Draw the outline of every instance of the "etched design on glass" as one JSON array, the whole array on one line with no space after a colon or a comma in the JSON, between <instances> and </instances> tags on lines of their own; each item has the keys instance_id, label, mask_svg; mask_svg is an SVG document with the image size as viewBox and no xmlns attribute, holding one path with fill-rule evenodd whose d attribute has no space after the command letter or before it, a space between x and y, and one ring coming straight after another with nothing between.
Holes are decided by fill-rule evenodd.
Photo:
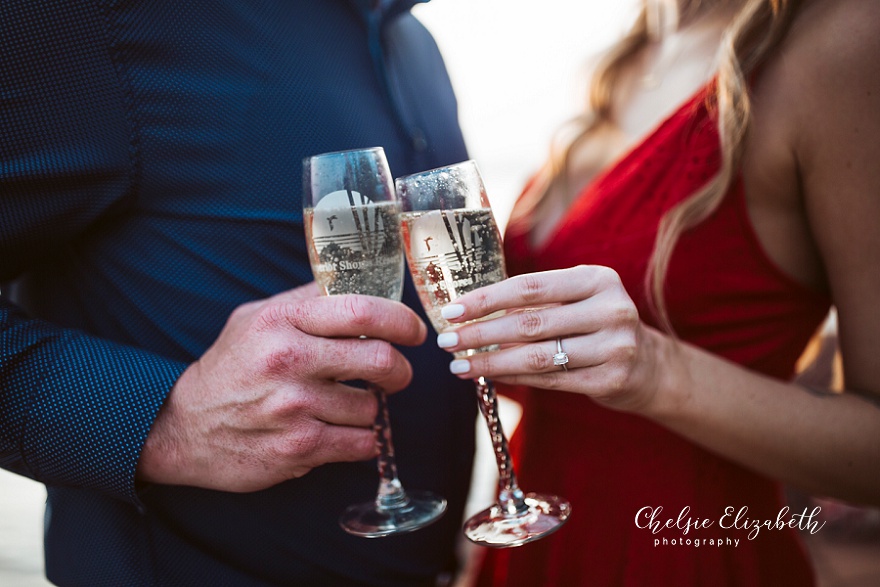
<instances>
[{"instance_id":1,"label":"etched design on glass","mask_svg":"<svg viewBox=\"0 0 880 587\"><path fill-rule=\"evenodd\" d=\"M304 209L304 218L313 270L316 279L329 295L356 293L399 300L401 296L403 260L397 217L399 206L395 201L374 203L361 193L351 190L341 190L324 196L315 207Z\"/></svg>"},{"instance_id":2,"label":"etched design on glass","mask_svg":"<svg viewBox=\"0 0 880 587\"><path fill-rule=\"evenodd\" d=\"M500 237L490 209L460 209L456 210L436 210L424 212L407 212L400 215L405 247L409 250L415 285L432 323L439 332L450 326L440 315L440 308L454 299L472 290L503 280L505 275Z\"/></svg>"}]
</instances>

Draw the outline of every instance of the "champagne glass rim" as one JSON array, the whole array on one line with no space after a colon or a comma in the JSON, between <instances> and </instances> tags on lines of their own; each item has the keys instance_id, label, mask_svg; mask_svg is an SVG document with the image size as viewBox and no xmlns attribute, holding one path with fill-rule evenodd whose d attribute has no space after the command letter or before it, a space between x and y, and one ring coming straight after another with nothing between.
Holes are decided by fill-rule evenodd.
<instances>
[{"instance_id":1,"label":"champagne glass rim","mask_svg":"<svg viewBox=\"0 0 880 587\"><path fill-rule=\"evenodd\" d=\"M468 159L454 164L446 165L423 171L398 177L395 181L405 181L422 176L428 176L443 171L448 171L461 168L470 167L475 168L479 174L479 169L476 161L472 159Z\"/></svg>"},{"instance_id":2,"label":"champagne glass rim","mask_svg":"<svg viewBox=\"0 0 880 587\"><path fill-rule=\"evenodd\" d=\"M384 148L380 146L350 149L327 152L310 155L303 158L303 163L311 161L315 159L331 156L360 153L384 153Z\"/></svg>"}]
</instances>

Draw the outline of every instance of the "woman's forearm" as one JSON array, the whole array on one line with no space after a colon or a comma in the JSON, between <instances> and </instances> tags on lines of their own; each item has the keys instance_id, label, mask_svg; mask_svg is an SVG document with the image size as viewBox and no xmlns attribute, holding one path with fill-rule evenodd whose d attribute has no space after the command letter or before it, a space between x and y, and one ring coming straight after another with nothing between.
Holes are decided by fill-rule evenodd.
<instances>
[{"instance_id":1,"label":"woman's forearm","mask_svg":"<svg viewBox=\"0 0 880 587\"><path fill-rule=\"evenodd\" d=\"M823 390L813 390L758 374L688 344L676 341L647 327L645 337L656 354L658 386L650 401L639 411L645 416L712 451L764 474L790 483L810 492L862 503L880 504L880 403L872 400L872 395L852 392L837 393Z\"/></svg>"}]
</instances>

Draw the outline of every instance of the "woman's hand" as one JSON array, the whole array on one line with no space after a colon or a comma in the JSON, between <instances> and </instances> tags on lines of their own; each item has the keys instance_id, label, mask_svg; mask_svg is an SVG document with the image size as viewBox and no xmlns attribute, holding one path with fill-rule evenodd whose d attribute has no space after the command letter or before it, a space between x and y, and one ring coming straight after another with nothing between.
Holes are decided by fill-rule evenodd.
<instances>
[{"instance_id":1,"label":"woman's hand","mask_svg":"<svg viewBox=\"0 0 880 587\"><path fill-rule=\"evenodd\" d=\"M452 353L501 344L501 350L481 353L451 362L450 370L461 378L485 377L504 383L583 393L613 408L640 412L651 402L657 390L656 344L663 336L642 323L634 303L625 290L616 272L606 267L582 265L568 269L523 275L468 293L442 309L442 314L452 325L483 319L498 311L507 311L499 318L465 324L438 336L438 345ZM557 338L568 357L566 368L554 364L554 356L557 352Z\"/></svg>"}]
</instances>

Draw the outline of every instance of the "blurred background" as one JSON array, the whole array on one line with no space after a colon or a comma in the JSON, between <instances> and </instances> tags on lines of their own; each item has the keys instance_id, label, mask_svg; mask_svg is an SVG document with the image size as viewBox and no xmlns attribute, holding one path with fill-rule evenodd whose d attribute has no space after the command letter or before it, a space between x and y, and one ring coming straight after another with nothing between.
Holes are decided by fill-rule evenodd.
<instances>
[{"instance_id":1,"label":"blurred background","mask_svg":"<svg viewBox=\"0 0 880 587\"><path fill-rule=\"evenodd\" d=\"M590 69L596 55L624 33L636 14L637 0L597 1L543 0L539 3L523 0L434 0L414 8L414 13L433 33L442 52L458 97L460 120L471 156L480 166L497 219L503 227L515 199L525 182L545 159L551 139L560 125L582 109Z\"/></svg>"},{"instance_id":2,"label":"blurred background","mask_svg":"<svg viewBox=\"0 0 880 587\"><path fill-rule=\"evenodd\" d=\"M416 7L414 13L434 34L446 61L459 101L460 119L472 158L479 162L499 224L503 227L513 203L524 183L543 161L552 137L560 125L582 108L589 73L597 54L622 34L634 18L637 1L561 0L436 0ZM867 587L880 585L880 514L875 510L864 510L822 500L823 516L830 524L807 542L819 574L821 587ZM0 587L43 587L48 585L42 575L42 525L45 491L42 485L0 470ZM493 498L494 468L484 423L478 422L479 453L469 514L487 506ZM505 429L512 431L519 414L514 403L503 404ZM478 551L463 540L462 559L471 561ZM792 491L792 501L812 503L815 499ZM467 573L456 587L468 587Z\"/></svg>"}]
</instances>

